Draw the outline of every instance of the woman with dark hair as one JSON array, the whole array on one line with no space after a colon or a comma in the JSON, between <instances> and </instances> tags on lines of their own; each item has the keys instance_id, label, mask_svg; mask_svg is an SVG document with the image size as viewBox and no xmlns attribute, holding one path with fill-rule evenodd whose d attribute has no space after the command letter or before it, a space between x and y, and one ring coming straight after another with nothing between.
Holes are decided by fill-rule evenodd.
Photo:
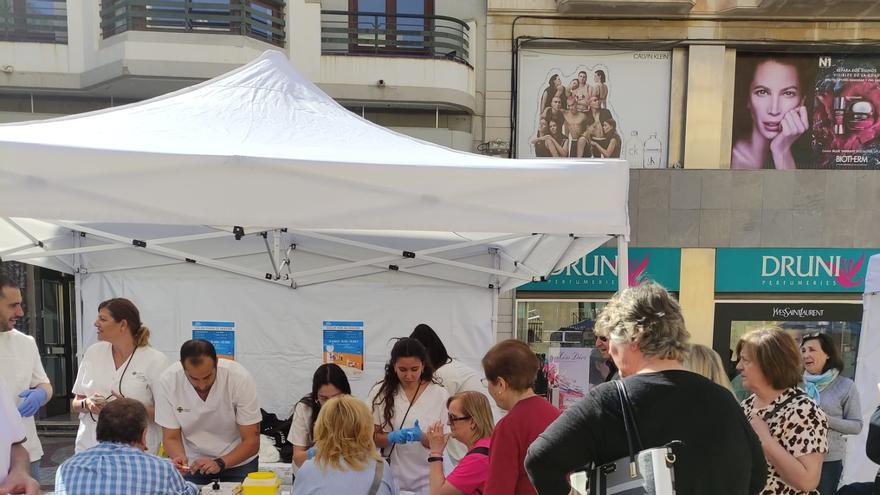
<instances>
[{"instance_id":1,"label":"woman with dark hair","mask_svg":"<svg viewBox=\"0 0 880 495\"><path fill-rule=\"evenodd\" d=\"M437 380L447 391L452 396L467 391L475 391L480 393L487 394L486 388L482 385L480 376L471 368L460 361L449 356L445 346L433 329L428 324L418 324L410 336L423 344L435 369L434 375ZM466 446L453 438L447 445L448 456L453 466L457 465L459 461L467 452Z\"/></svg>"},{"instance_id":2,"label":"woman with dark hair","mask_svg":"<svg viewBox=\"0 0 880 495\"><path fill-rule=\"evenodd\" d=\"M344 394L351 395L351 389L346 374L338 365L331 363L319 365L314 374L311 392L303 397L295 406L288 440L293 446L293 463L299 468L306 460L314 456L314 451L310 450L314 445L314 425L323 404L333 398Z\"/></svg>"},{"instance_id":3,"label":"woman with dark hair","mask_svg":"<svg viewBox=\"0 0 880 495\"><path fill-rule=\"evenodd\" d=\"M607 109L607 99L609 91L608 87L606 84L606 73L602 70L596 70L594 77L594 90L599 102L600 108Z\"/></svg>"},{"instance_id":4,"label":"woman with dark hair","mask_svg":"<svg viewBox=\"0 0 880 495\"><path fill-rule=\"evenodd\" d=\"M154 389L163 371L168 368L170 362L164 354L149 345L150 330L142 323L138 309L130 300L123 298L113 298L100 303L98 307L98 317L94 323L99 341L86 350L81 361L73 388L72 410L79 413L80 424L77 434L75 452L81 452L97 444L95 427L101 410L106 403L118 397L125 397L139 400L146 407L148 415L148 425L146 437L146 445L149 452L156 453L162 438L162 431L154 421L155 411Z\"/></svg>"},{"instance_id":5,"label":"woman with dark hair","mask_svg":"<svg viewBox=\"0 0 880 495\"><path fill-rule=\"evenodd\" d=\"M805 133L810 127L807 95L810 83L805 76L806 71L796 59L781 56L738 57L737 72L746 74L748 84L737 84L734 99L734 140L731 159L731 169L758 169L762 168L797 169L796 143L803 143L810 138Z\"/></svg>"},{"instance_id":6,"label":"woman with dark hair","mask_svg":"<svg viewBox=\"0 0 880 495\"><path fill-rule=\"evenodd\" d=\"M429 495L428 440L421 429L422 424L425 428L446 416L446 401L450 397L445 388L435 382L434 369L425 348L418 340L411 338L400 338L392 347L391 356L385 367L384 378L373 387L369 394L369 403L372 409L374 421L374 441L391 464L395 480L402 491L407 491L422 495Z\"/></svg>"},{"instance_id":7,"label":"woman with dark hair","mask_svg":"<svg viewBox=\"0 0 880 495\"><path fill-rule=\"evenodd\" d=\"M803 361L796 341L791 335L776 327L754 329L741 337L736 346L736 354L739 358L737 369L740 373L743 386L754 393L741 403L745 413L760 441L768 466L768 476L762 494L800 495L804 494L817 495L824 456L828 451L826 417L817 404L798 388L803 372Z\"/></svg>"},{"instance_id":8,"label":"woman with dark hair","mask_svg":"<svg viewBox=\"0 0 880 495\"><path fill-rule=\"evenodd\" d=\"M553 97L558 96L562 97L565 93L564 85L559 74L554 74L549 77L548 85L545 89L542 94L540 105L540 113L542 114L549 108L550 108Z\"/></svg>"},{"instance_id":9,"label":"woman with dark hair","mask_svg":"<svg viewBox=\"0 0 880 495\"><path fill-rule=\"evenodd\" d=\"M558 417L559 411L545 399L535 394L533 388L541 364L537 356L524 342L514 339L508 339L494 345L481 360L490 396L502 410L508 411L507 415L498 422L492 435L488 477L483 495L533 495L537 493L527 475L524 462L529 445Z\"/></svg>"},{"instance_id":10,"label":"woman with dark hair","mask_svg":"<svg viewBox=\"0 0 880 495\"><path fill-rule=\"evenodd\" d=\"M821 333L811 333L803 336L801 340L801 353L803 357L805 370L803 377L808 395L818 404L828 419L828 452L825 456L822 466L821 477L818 489L821 495L831 495L836 494L842 472L846 446L844 435L856 435L862 430L861 409L857 390L854 381L839 374L843 371L843 361L839 350L829 334Z\"/></svg>"},{"instance_id":11,"label":"woman with dark hair","mask_svg":"<svg viewBox=\"0 0 880 495\"><path fill-rule=\"evenodd\" d=\"M621 140L617 130L617 125L615 120L610 118L601 122L603 133L603 137L593 137L591 141L594 157L609 158L619 158L621 149Z\"/></svg>"}]
</instances>

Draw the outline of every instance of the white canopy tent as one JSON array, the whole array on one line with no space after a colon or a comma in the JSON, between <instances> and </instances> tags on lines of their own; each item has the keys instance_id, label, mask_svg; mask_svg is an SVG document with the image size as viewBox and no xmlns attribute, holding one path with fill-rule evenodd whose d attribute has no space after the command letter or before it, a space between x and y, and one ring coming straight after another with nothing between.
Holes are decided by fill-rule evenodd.
<instances>
[{"instance_id":1,"label":"white canopy tent","mask_svg":"<svg viewBox=\"0 0 880 495\"><path fill-rule=\"evenodd\" d=\"M855 380L862 410L863 428L860 433L848 441L844 466L843 483L873 481L879 467L868 459L865 452L869 420L880 402L880 365L880 293L880 255L873 255L869 260L866 273L863 301L863 316L857 361Z\"/></svg>"},{"instance_id":2,"label":"white canopy tent","mask_svg":"<svg viewBox=\"0 0 880 495\"><path fill-rule=\"evenodd\" d=\"M89 312L101 298L129 294L137 278L157 280L155 285L140 290L157 290L174 279L203 277L203 266L219 277L243 277L277 292L261 293L263 300L309 286L363 281L373 292L375 283L465 288L491 295L549 275L615 236L620 247L619 278L627 281L626 239L629 233L627 206L629 170L622 160L505 160L455 151L398 134L368 122L343 108L292 69L282 54L270 51L240 69L198 85L141 103L63 118L0 126L0 259L24 261L77 275L78 302ZM484 335L461 352L474 359L490 344L495 305L479 303L484 315L477 326ZM158 297L149 315L172 301ZM179 314L166 323L178 328L186 318ZM89 343L80 318L80 344ZM462 318L444 317L444 324L456 325ZM179 342L167 341L165 350L172 353ZM435 304L426 288L424 304ZM448 304L467 304L455 296ZM364 305L382 304L366 297Z\"/></svg>"}]
</instances>

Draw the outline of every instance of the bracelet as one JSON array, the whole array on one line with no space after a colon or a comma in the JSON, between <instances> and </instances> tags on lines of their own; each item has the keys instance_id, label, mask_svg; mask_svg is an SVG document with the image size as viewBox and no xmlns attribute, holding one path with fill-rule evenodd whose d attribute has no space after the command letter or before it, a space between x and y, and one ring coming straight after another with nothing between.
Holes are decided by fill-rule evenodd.
<instances>
[{"instance_id":1,"label":"bracelet","mask_svg":"<svg viewBox=\"0 0 880 495\"><path fill-rule=\"evenodd\" d=\"M443 457L441 456L431 456L427 458L427 460L429 463L434 462L441 462L443 461Z\"/></svg>"}]
</instances>

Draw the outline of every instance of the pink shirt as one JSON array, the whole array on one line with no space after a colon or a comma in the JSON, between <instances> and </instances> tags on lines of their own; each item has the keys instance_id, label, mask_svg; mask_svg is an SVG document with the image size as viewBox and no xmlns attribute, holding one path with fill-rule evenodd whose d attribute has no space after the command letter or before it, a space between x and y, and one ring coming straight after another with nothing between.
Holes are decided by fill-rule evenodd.
<instances>
[{"instance_id":1,"label":"pink shirt","mask_svg":"<svg viewBox=\"0 0 880 495\"><path fill-rule=\"evenodd\" d=\"M478 453L472 453L464 456L446 479L446 481L466 495L469 495L481 493L488 476L489 470L489 456ZM481 447L490 448L491 438L484 438L476 442L472 448Z\"/></svg>"}]
</instances>

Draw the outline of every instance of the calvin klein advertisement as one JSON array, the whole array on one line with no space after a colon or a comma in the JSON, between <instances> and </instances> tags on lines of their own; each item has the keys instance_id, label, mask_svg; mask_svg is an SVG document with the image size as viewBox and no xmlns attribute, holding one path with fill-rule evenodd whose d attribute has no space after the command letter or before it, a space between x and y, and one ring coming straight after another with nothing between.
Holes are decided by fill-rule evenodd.
<instances>
[{"instance_id":1,"label":"calvin klein advertisement","mask_svg":"<svg viewBox=\"0 0 880 495\"><path fill-rule=\"evenodd\" d=\"M847 56L806 54L738 53L736 65L731 168L738 169L869 169L880 168L880 58L868 56Z\"/></svg>"},{"instance_id":2,"label":"calvin klein advertisement","mask_svg":"<svg viewBox=\"0 0 880 495\"><path fill-rule=\"evenodd\" d=\"M665 168L667 164L671 66L671 51L586 50L529 47L520 51L517 105L517 158L622 158L627 160L632 168Z\"/></svg>"}]
</instances>

